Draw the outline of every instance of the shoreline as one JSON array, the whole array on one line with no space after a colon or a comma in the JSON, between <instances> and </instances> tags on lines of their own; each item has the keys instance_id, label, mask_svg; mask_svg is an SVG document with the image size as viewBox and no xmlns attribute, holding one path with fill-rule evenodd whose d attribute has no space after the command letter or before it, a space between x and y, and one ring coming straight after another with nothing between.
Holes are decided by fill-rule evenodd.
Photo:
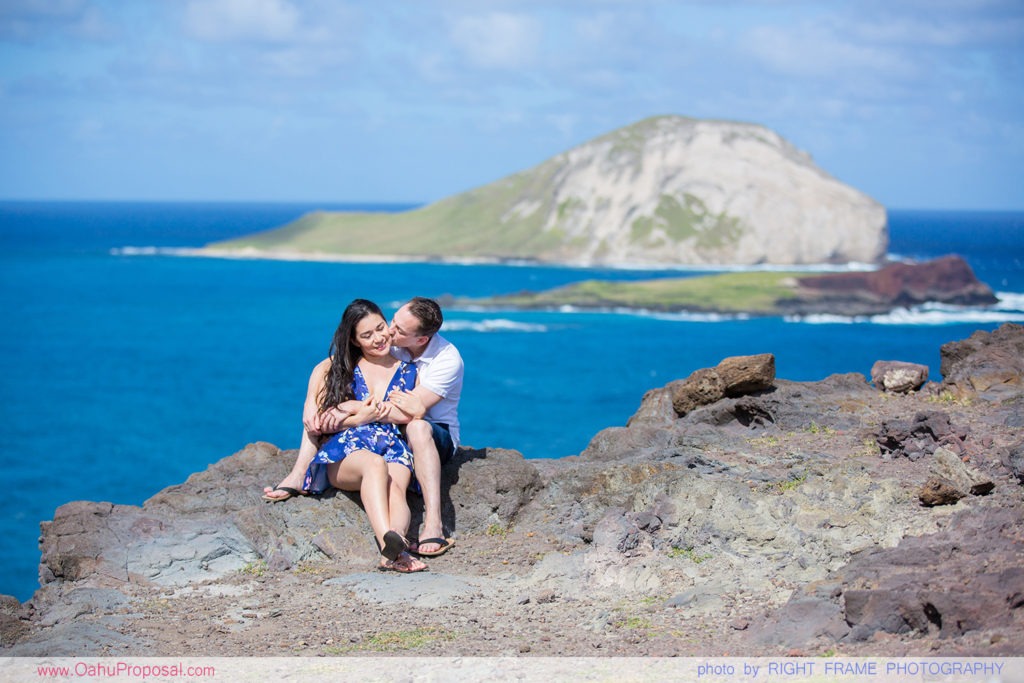
<instances>
[{"instance_id":1,"label":"shoreline","mask_svg":"<svg viewBox=\"0 0 1024 683\"><path fill-rule=\"evenodd\" d=\"M872 272L886 265L860 262L797 264L659 264L621 263L613 264L565 261L547 261L493 257L467 257L451 258L432 256L343 254L292 250L269 250L250 247L239 249L221 249L206 247L188 247L126 246L110 250L112 254L129 256L162 255L196 258L218 258L228 260L264 260L298 262L361 263L464 265L498 265L518 267L542 267L596 270L610 270L664 272L733 272L756 271L770 272L779 271L820 272ZM913 263L910 259L900 258L885 261Z\"/></svg>"},{"instance_id":2,"label":"shoreline","mask_svg":"<svg viewBox=\"0 0 1024 683\"><path fill-rule=\"evenodd\" d=\"M959 306L937 301L890 307L885 310L862 310L848 316L832 311L812 310L725 310L684 306L662 307L645 305L567 303L558 305L519 305L493 301L469 300L445 295L445 306L473 313L514 312L602 313L660 317L712 322L772 317L780 317L789 322L823 323L932 324L1024 322L1018 302L1024 301L1024 293L994 292L998 301L988 306L974 305ZM833 264L813 264L797 266L765 265L742 266L733 264L662 267L634 264L602 265L529 261L519 259L475 258L450 259L393 255L360 255L248 248L242 249L221 249L202 247L127 246L110 249L112 255L129 256L166 256L182 258L322 263L463 266L497 266L606 271L630 271L657 274L691 274L695 277L729 273L757 272L840 273L875 272L883 266L863 263ZM886 263L915 264L913 259L890 255Z\"/></svg>"}]
</instances>

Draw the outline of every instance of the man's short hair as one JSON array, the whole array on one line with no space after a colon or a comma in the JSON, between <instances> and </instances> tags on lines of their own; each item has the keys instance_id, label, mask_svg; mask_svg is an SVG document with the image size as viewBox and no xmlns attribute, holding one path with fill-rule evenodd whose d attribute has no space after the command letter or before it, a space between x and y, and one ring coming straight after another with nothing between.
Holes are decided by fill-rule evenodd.
<instances>
[{"instance_id":1,"label":"man's short hair","mask_svg":"<svg viewBox=\"0 0 1024 683\"><path fill-rule=\"evenodd\" d=\"M418 335L431 337L439 331L443 323L443 315L439 304L435 301L431 299L423 297L415 297L408 302L410 312L419 322L419 326Z\"/></svg>"}]
</instances>

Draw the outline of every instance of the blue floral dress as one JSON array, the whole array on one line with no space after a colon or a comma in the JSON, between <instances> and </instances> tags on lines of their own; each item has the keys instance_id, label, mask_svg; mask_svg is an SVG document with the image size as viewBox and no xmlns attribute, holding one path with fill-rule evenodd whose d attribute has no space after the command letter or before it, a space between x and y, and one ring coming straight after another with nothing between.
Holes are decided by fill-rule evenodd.
<instances>
[{"instance_id":1,"label":"blue floral dress","mask_svg":"<svg viewBox=\"0 0 1024 683\"><path fill-rule=\"evenodd\" d=\"M303 488L313 494L320 494L331 487L327 474L328 465L339 462L355 450L366 450L379 454L389 463L399 463L413 470L412 452L396 424L373 422L346 429L330 437L322 445L307 470ZM389 384L382 400L387 400L393 391L413 390L416 380L416 366L412 363L403 361L398 366ZM364 400L371 394L361 370L357 364L352 381L352 392L356 400Z\"/></svg>"}]
</instances>

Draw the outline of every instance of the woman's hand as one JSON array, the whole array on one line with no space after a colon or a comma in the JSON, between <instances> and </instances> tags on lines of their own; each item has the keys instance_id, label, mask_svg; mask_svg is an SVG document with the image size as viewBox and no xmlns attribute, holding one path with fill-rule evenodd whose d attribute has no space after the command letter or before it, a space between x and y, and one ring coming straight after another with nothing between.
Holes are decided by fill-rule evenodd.
<instances>
[{"instance_id":1,"label":"woman's hand","mask_svg":"<svg viewBox=\"0 0 1024 683\"><path fill-rule=\"evenodd\" d=\"M304 410L303 419L303 423L305 430L311 435L318 436L324 433L321 430L321 415L315 407L311 410Z\"/></svg>"},{"instance_id":2,"label":"woman's hand","mask_svg":"<svg viewBox=\"0 0 1024 683\"><path fill-rule=\"evenodd\" d=\"M354 416L358 424L365 424L371 422L378 421L381 413L383 404L372 395L365 400L359 403L359 408Z\"/></svg>"},{"instance_id":3,"label":"woman's hand","mask_svg":"<svg viewBox=\"0 0 1024 683\"><path fill-rule=\"evenodd\" d=\"M318 430L317 434L335 434L345 429L343 421L353 413L340 407L333 407L318 415L316 424Z\"/></svg>"}]
</instances>

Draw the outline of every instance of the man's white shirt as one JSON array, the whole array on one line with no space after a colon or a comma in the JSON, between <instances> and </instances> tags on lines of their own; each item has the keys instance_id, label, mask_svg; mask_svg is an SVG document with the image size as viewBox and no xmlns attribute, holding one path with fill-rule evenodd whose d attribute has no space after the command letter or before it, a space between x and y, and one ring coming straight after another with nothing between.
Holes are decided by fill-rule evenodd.
<instances>
[{"instance_id":1,"label":"man's white shirt","mask_svg":"<svg viewBox=\"0 0 1024 683\"><path fill-rule=\"evenodd\" d=\"M426 412L426 418L433 422L447 423L453 441L457 448L460 442L459 437L458 405L460 398L463 381L464 367L462 358L457 348L438 334L435 334L420 357L414 360L420 385L442 398ZM411 355L407 349L392 346L391 353L400 360L411 361Z\"/></svg>"}]
</instances>

